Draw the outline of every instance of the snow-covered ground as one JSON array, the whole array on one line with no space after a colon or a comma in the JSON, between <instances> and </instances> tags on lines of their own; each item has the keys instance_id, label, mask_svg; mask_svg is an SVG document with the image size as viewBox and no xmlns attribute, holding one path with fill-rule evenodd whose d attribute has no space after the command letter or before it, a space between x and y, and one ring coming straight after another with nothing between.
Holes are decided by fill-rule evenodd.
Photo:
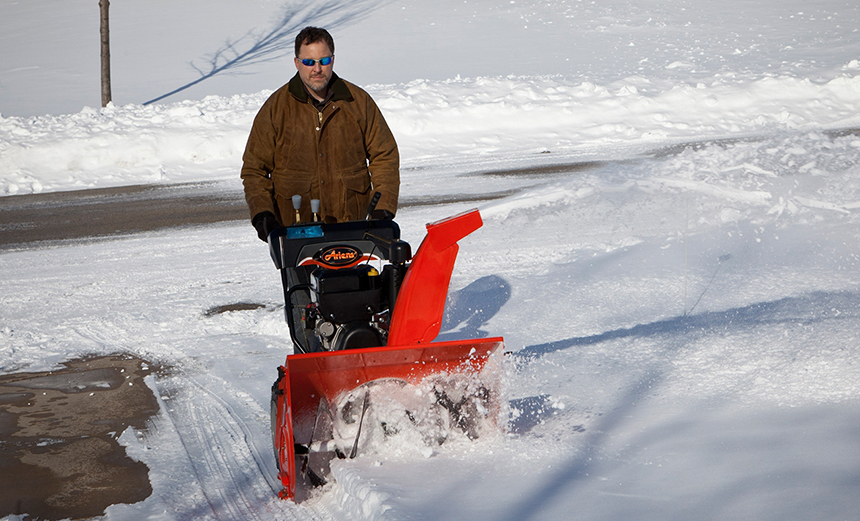
<instances>
[{"instance_id":1,"label":"snow-covered ground","mask_svg":"<svg viewBox=\"0 0 860 521\"><path fill-rule=\"evenodd\" d=\"M509 352L504 379L512 420L499 439L444 445L430 455L395 446L391 458L361 457L334 465L335 483L299 506L276 500L268 427L269 387L289 347L279 280L263 245L245 222L140 234L111 241L2 252L0 262L0 372L47 369L76 356L124 351L175 368L170 374L149 378L163 409L148 432L126 432L121 439L132 456L148 464L155 493L141 504L111 506L106 519L854 519L860 516L860 217L860 6L845 1L761 2L523 0L496 2L470 0L300 3L154 2L112 5L116 106L80 109L98 99L96 2L0 2L0 191L6 195L141 183L219 179L236 188L246 132L266 93L288 79L292 64L275 53L218 74L157 103L141 105L199 78L198 68L229 42L240 55L249 39L283 18L290 29L312 23L334 26L338 73L367 87L381 105L402 149L404 200L478 193L499 197L478 204L486 225L462 241L443 336L503 335ZM419 244L424 224L474 206L474 202L405 207L397 215L406 240ZM237 302L262 303L261 309L206 316L207 309Z\"/></svg>"}]
</instances>

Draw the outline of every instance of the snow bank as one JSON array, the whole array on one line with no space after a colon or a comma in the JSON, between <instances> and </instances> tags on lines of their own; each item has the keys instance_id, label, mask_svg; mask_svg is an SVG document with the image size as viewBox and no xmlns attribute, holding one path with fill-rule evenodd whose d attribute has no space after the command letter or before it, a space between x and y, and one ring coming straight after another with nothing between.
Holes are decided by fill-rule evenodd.
<instances>
[{"instance_id":1,"label":"snow bank","mask_svg":"<svg viewBox=\"0 0 860 521\"><path fill-rule=\"evenodd\" d=\"M351 467L334 461L332 468L332 476L336 481L338 485L334 490L335 500L342 509L350 514L350 518L359 521L382 521L400 519L400 517L387 515L393 507L389 504L393 495L385 490L378 490L374 483L366 481L361 474Z\"/></svg>"},{"instance_id":2,"label":"snow bank","mask_svg":"<svg viewBox=\"0 0 860 521\"><path fill-rule=\"evenodd\" d=\"M723 77L695 85L634 78L608 85L571 82L560 77L467 78L444 81L417 80L406 84L368 86L399 141L404 169L421 165L474 160L552 153L553 160L614 149L640 150L681 140L752 135L790 129L860 127L860 75L844 75L823 83L789 77L770 77L748 82ZM161 105L128 105L57 116L0 118L0 193L7 195L145 183L170 183L237 177L247 135L257 110L270 92L220 97Z\"/></svg>"},{"instance_id":3,"label":"snow bank","mask_svg":"<svg viewBox=\"0 0 860 521\"><path fill-rule=\"evenodd\" d=\"M0 118L0 186L5 194L25 193L159 182L181 181L232 175L241 156L251 123L265 93L252 96L208 97L200 101L160 105L116 107L112 105L100 110L86 109L77 114L26 118Z\"/></svg>"}]
</instances>

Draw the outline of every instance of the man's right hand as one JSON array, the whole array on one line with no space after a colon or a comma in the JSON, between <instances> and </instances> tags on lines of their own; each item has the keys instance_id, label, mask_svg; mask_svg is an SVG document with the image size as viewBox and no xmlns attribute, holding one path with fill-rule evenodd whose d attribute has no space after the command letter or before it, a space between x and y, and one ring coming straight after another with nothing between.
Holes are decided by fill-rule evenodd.
<instances>
[{"instance_id":1,"label":"man's right hand","mask_svg":"<svg viewBox=\"0 0 860 521\"><path fill-rule=\"evenodd\" d=\"M264 211L254 216L252 220L252 224L257 231L259 239L268 243L268 237L271 232L281 227L281 225L273 213L268 211Z\"/></svg>"}]
</instances>

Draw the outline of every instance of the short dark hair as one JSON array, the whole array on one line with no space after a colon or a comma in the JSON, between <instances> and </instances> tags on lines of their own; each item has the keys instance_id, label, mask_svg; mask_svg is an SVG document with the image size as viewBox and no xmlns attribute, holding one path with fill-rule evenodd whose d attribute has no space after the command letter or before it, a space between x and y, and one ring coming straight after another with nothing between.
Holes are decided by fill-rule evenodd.
<instances>
[{"instance_id":1,"label":"short dark hair","mask_svg":"<svg viewBox=\"0 0 860 521\"><path fill-rule=\"evenodd\" d=\"M301 30L297 36L295 42L295 56L298 57L301 46L319 42L323 42L327 44L333 55L334 53L334 42L332 37L326 29L309 26Z\"/></svg>"}]
</instances>

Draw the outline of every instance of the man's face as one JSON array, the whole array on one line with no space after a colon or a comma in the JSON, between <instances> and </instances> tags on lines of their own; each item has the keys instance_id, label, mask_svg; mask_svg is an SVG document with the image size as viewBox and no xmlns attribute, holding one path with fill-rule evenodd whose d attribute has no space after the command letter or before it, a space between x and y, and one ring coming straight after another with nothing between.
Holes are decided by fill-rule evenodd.
<instances>
[{"instance_id":1,"label":"man's face","mask_svg":"<svg viewBox=\"0 0 860 521\"><path fill-rule=\"evenodd\" d=\"M312 95L316 98L320 100L324 99L326 92L326 88L333 74L333 60L327 65L321 65L318 61L322 58L333 57L333 54L326 43L322 41L308 44L304 44L300 47L299 56L293 59L302 81ZM302 63L302 59L310 59L315 60L313 66L307 66Z\"/></svg>"}]
</instances>

